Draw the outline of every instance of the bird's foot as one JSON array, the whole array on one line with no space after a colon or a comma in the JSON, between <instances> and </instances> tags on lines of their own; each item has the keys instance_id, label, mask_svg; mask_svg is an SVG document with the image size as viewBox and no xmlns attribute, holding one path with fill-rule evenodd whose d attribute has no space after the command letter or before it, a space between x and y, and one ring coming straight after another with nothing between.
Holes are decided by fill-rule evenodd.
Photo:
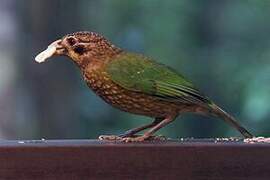
<instances>
[{"instance_id":1,"label":"bird's foot","mask_svg":"<svg viewBox=\"0 0 270 180\"><path fill-rule=\"evenodd\" d=\"M153 136L139 135L135 135L128 137L123 137L115 135L100 135L99 138L99 140L109 141L113 141L128 142L141 142L149 140L151 141L152 140L159 141L163 141L169 139L166 137L161 135L157 136Z\"/></svg>"},{"instance_id":2,"label":"bird's foot","mask_svg":"<svg viewBox=\"0 0 270 180\"><path fill-rule=\"evenodd\" d=\"M115 135L101 135L97 138L100 140L111 141L118 141L124 139L122 137Z\"/></svg>"},{"instance_id":3,"label":"bird's foot","mask_svg":"<svg viewBox=\"0 0 270 180\"><path fill-rule=\"evenodd\" d=\"M97 138L100 140L111 141L121 141L125 138L129 137L132 138L138 137L141 135L132 135L128 136L118 135L101 135Z\"/></svg>"},{"instance_id":4,"label":"bird's foot","mask_svg":"<svg viewBox=\"0 0 270 180\"><path fill-rule=\"evenodd\" d=\"M150 136L145 136L141 135L143 136L133 137L125 137L121 139L121 142L127 142L125 143L132 142L142 142L150 138L148 137Z\"/></svg>"},{"instance_id":5,"label":"bird's foot","mask_svg":"<svg viewBox=\"0 0 270 180\"><path fill-rule=\"evenodd\" d=\"M163 141L169 139L164 136L152 136L140 135L142 136L130 137L126 137L122 138L122 140L120 141L125 142L143 142L148 140L151 141Z\"/></svg>"}]
</instances>

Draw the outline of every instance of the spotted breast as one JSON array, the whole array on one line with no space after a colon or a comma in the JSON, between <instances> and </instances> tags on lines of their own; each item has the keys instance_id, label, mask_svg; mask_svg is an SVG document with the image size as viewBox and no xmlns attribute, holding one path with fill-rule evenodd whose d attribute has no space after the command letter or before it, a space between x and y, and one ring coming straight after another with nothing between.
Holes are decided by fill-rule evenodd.
<instances>
[{"instance_id":1,"label":"spotted breast","mask_svg":"<svg viewBox=\"0 0 270 180\"><path fill-rule=\"evenodd\" d=\"M143 93L131 91L127 90L116 84L111 80L106 72L98 70L92 69L91 71L87 71L83 73L84 79L89 87L106 102L111 105L124 111L129 112L136 114L149 116L152 117L164 117L168 114L175 112L184 111L187 107L187 105L178 105L174 103L163 101L157 98Z\"/></svg>"}]
</instances>

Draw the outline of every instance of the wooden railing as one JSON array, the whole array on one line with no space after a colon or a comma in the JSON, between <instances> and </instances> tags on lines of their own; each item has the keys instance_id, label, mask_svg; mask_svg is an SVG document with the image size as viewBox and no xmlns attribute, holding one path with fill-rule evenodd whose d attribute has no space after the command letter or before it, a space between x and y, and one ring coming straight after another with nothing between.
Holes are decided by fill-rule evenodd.
<instances>
[{"instance_id":1,"label":"wooden railing","mask_svg":"<svg viewBox=\"0 0 270 180\"><path fill-rule=\"evenodd\" d=\"M241 141L219 141L212 139L195 139L193 140L148 142L144 143L131 143L103 142L96 140L56 140L24 141L0 141L0 179L25 179L30 180L35 179L76 179L80 180L87 179L144 179L148 180L163 179L163 180L172 179L186 180L191 179L222 180L253 180L257 179L270 180L270 144L264 143L244 143Z\"/></svg>"}]
</instances>

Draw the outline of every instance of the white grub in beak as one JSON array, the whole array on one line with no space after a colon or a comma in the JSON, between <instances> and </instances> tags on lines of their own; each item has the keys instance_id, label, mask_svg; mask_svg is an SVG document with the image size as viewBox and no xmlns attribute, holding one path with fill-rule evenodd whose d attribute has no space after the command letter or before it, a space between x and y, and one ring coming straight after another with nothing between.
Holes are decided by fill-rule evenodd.
<instances>
[{"instance_id":1,"label":"white grub in beak","mask_svg":"<svg viewBox=\"0 0 270 180\"><path fill-rule=\"evenodd\" d=\"M35 61L39 63L45 62L47 59L51 57L57 53L57 49L59 48L59 44L61 41L62 40L58 40L54 42L49 45L47 49L38 54L35 58Z\"/></svg>"}]
</instances>

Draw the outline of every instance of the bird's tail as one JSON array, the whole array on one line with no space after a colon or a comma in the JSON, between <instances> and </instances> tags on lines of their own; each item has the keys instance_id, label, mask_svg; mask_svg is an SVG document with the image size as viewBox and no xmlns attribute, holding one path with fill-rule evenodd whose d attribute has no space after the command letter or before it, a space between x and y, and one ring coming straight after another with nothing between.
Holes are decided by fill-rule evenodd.
<instances>
[{"instance_id":1,"label":"bird's tail","mask_svg":"<svg viewBox=\"0 0 270 180\"><path fill-rule=\"evenodd\" d=\"M231 126L235 128L246 138L250 138L255 137L242 126L236 121L236 119L223 110L215 104L213 103L212 102L209 106L211 107L211 113L212 113L221 118L226 122L231 125Z\"/></svg>"}]
</instances>

